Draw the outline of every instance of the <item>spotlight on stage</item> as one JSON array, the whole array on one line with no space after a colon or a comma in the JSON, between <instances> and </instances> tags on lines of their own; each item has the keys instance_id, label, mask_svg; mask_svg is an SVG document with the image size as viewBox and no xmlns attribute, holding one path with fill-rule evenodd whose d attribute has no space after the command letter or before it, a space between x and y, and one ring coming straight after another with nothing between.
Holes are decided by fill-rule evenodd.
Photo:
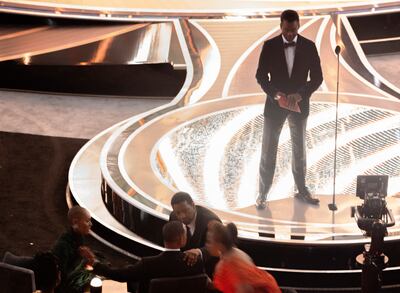
<instances>
[{"instance_id":1,"label":"spotlight on stage","mask_svg":"<svg viewBox=\"0 0 400 293\"><path fill-rule=\"evenodd\" d=\"M363 204L356 207L352 207L352 214L355 218L358 226L361 230L365 231L367 236L371 236L371 245L366 244L364 252L356 257L356 261L362 266L362 282L361 280L362 293L368 293L379 292L381 287L382 273L389 260L384 253L384 238L387 234L387 228L395 225L395 221L391 210L387 208L387 204L385 199L387 195L388 175L369 175L367 176L357 176L357 184L356 195L365 201Z\"/></svg>"}]
</instances>

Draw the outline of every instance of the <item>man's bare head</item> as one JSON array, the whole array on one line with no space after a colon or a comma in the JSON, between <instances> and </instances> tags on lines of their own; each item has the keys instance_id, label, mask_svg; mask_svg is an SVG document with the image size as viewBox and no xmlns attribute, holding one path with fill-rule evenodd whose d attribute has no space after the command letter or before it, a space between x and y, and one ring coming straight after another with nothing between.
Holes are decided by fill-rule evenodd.
<instances>
[{"instance_id":1,"label":"man's bare head","mask_svg":"<svg viewBox=\"0 0 400 293\"><path fill-rule=\"evenodd\" d=\"M91 217L89 211L82 207L78 206L73 206L68 212L68 220L71 226L74 231L75 232L82 235L86 235L89 234L91 226L92 226L91 219Z\"/></svg>"}]
</instances>

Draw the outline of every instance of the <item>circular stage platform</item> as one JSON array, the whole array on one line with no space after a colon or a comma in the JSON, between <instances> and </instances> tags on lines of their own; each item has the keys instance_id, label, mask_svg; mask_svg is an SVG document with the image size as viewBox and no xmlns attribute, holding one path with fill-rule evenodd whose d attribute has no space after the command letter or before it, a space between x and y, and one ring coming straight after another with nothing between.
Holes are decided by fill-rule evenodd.
<instances>
[{"instance_id":1,"label":"circular stage platform","mask_svg":"<svg viewBox=\"0 0 400 293\"><path fill-rule=\"evenodd\" d=\"M290 138L286 125L281 134L275 180L268 200L268 208L260 211L255 209L254 202L258 192L258 168L263 120L262 112L265 98L254 78L258 58L263 41L279 33L279 20L275 18L230 20L173 20L174 29L184 57L187 73L184 86L174 100L166 105L121 122L96 136L77 154L71 166L69 176L70 191L73 199L90 210L95 221L94 231L112 245L138 256L153 254L161 250L161 227L168 219L171 208L169 204L172 195L179 190L188 191L198 204L206 206L216 212L224 222L235 222L239 229L240 247L250 254L257 265L272 272L281 284L301 288L313 287L315 278L319 278L326 288L359 287L361 271L354 259L370 241L357 226L350 209L362 203L355 195L356 175L373 174L390 175L387 202L396 219L396 225L388 229L385 250L390 259L389 267L385 272L385 285L396 284L395 277L400 265L397 249L400 239L400 151L400 90L372 68L363 52L345 13L341 16L331 15L304 17L302 21L301 34L315 41L321 57L325 81L313 96L307 130L308 183L311 190L321 201L320 206L312 206L293 198L294 189L290 166ZM332 197L336 83L334 47L339 43L345 46L340 68L342 82L339 97L338 144L338 164L336 186L338 211L332 212L327 209ZM238 35L243 36L243 42L237 42Z\"/></svg>"},{"instance_id":2,"label":"circular stage platform","mask_svg":"<svg viewBox=\"0 0 400 293\"><path fill-rule=\"evenodd\" d=\"M197 203L211 208L226 222L234 222L239 226L241 236L245 238L258 239L260 234L273 234L272 241L288 241L300 239L307 243L362 243L366 241L350 216L350 208L361 203L355 195L356 174L389 174L391 178L389 194L393 195L398 187L398 170L392 168L398 159L397 135L400 124L399 114L391 110L391 103L386 104L388 109L371 107L367 106L369 97L357 96L365 101L363 106L351 104L352 97L342 96L349 102L341 105L340 125L342 129L338 143L338 163L336 192L347 195L339 195L339 210L331 216L326 205L331 201L332 189L334 140L334 106L331 101L335 95L327 93L316 93L312 104L308 127L308 182L311 190L321 198L320 207L313 207L293 199L294 186L290 168L290 159L286 154L291 153L289 134L286 125L281 135L276 174L269 198L269 210L258 212L254 205L258 192L258 166L260 155L263 119L262 114L264 97L260 95L239 96L200 103L170 111L136 129L132 123L125 124L103 150L100 160L105 186L104 197L112 199L113 193L124 194L123 201L134 206L138 205L150 215L167 221L171 209L169 204L172 193L182 190L189 192ZM388 205L396 211L397 203L393 196ZM399 229L394 227L390 234L396 235ZM375 147L365 148L373 143Z\"/></svg>"}]
</instances>

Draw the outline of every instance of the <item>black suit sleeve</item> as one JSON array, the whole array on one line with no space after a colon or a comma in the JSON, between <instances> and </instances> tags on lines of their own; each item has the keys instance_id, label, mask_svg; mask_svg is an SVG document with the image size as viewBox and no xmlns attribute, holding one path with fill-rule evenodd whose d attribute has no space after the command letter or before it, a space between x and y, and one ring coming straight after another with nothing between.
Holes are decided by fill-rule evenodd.
<instances>
[{"instance_id":1,"label":"black suit sleeve","mask_svg":"<svg viewBox=\"0 0 400 293\"><path fill-rule=\"evenodd\" d=\"M264 92L270 97L275 97L275 96L278 91L278 89L271 83L271 79L269 74L270 72L272 55L271 54L270 44L269 46L267 42L265 42L262 49L259 60L258 67L256 74L256 77L257 81L260 85Z\"/></svg>"},{"instance_id":2,"label":"black suit sleeve","mask_svg":"<svg viewBox=\"0 0 400 293\"><path fill-rule=\"evenodd\" d=\"M306 98L310 97L313 92L318 89L318 88L321 84L323 80L323 76L320 63L320 60L317 49L314 43L313 42L310 51L310 56L311 60L310 65L310 80L301 88L300 88L298 92L302 97L306 97Z\"/></svg>"},{"instance_id":3,"label":"black suit sleeve","mask_svg":"<svg viewBox=\"0 0 400 293\"><path fill-rule=\"evenodd\" d=\"M99 263L95 264L93 270L94 274L106 277L108 279L114 280L120 282L134 282L139 281L145 278L144 274L143 261L139 261L133 265L130 265L123 268L112 268L106 265Z\"/></svg>"}]
</instances>

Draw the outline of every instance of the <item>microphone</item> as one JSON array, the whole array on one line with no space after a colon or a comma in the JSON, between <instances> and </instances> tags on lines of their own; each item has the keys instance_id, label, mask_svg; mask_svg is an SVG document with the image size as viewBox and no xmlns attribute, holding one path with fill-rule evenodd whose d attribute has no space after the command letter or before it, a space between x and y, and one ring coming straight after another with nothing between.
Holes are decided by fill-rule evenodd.
<instances>
[{"instance_id":1,"label":"microphone","mask_svg":"<svg viewBox=\"0 0 400 293\"><path fill-rule=\"evenodd\" d=\"M333 186L332 203L328 204L329 209L333 212L337 210L338 209L336 203L336 180L337 160L337 139L338 119L338 110L339 90L339 61L341 48L338 44L335 49L335 53L337 56L337 76L336 97L336 109L335 130L335 136L334 140L335 144L334 151L334 169L333 182Z\"/></svg>"}]
</instances>

